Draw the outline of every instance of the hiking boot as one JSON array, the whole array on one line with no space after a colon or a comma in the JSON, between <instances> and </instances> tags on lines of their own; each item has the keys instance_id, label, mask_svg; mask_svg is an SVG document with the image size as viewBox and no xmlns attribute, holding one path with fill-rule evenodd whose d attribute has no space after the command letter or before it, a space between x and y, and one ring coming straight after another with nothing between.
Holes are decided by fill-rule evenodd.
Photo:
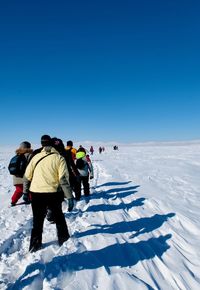
<instances>
[{"instance_id":1,"label":"hiking boot","mask_svg":"<svg viewBox=\"0 0 200 290\"><path fill-rule=\"evenodd\" d=\"M70 237L71 236L68 236L64 238L59 238L58 242L59 246L62 246L63 243L67 241Z\"/></svg>"},{"instance_id":2,"label":"hiking boot","mask_svg":"<svg viewBox=\"0 0 200 290\"><path fill-rule=\"evenodd\" d=\"M32 229L32 234L30 242L29 251L29 252L33 253L31 252L35 252L41 249L42 247L42 238L38 237L39 236L35 236L33 235L33 231Z\"/></svg>"}]
</instances>

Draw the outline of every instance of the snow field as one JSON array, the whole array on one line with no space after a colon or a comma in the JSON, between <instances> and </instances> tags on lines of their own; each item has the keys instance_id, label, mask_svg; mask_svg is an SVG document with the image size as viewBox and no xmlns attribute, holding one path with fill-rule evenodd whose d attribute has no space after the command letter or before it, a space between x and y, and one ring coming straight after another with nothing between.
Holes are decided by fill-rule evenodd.
<instances>
[{"instance_id":1,"label":"snow field","mask_svg":"<svg viewBox=\"0 0 200 290\"><path fill-rule=\"evenodd\" d=\"M29 289L33 290L66 289L74 290L91 289L125 290L132 289L200 289L200 276L199 272L200 264L200 232L199 228L200 210L199 200L200 184L199 178L200 162L200 144L182 146L176 145L122 146L119 151L112 151L112 147L106 148L106 152L101 155L97 153L92 157L94 166L95 178L91 182L91 198L82 197L71 213L67 213L67 206L63 202L63 208L71 236L71 238L59 249L57 242L55 225L45 222L43 236L43 248L39 251L32 254L28 252L32 219L31 205L24 205L8 208L13 190L12 180L7 171L7 165L12 153L5 150L0 152L0 289Z\"/></svg>"}]
</instances>

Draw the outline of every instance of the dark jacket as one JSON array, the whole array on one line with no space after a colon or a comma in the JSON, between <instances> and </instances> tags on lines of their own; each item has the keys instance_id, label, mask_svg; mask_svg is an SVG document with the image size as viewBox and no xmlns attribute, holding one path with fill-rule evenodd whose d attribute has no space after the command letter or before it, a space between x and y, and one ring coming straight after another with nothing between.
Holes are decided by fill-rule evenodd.
<instances>
[{"instance_id":1,"label":"dark jacket","mask_svg":"<svg viewBox=\"0 0 200 290\"><path fill-rule=\"evenodd\" d=\"M16 154L19 155L24 154L27 160L28 162L27 161L27 165L29 161L30 163L30 160L32 156L33 150L29 148L20 148L16 150ZM16 185L23 184L24 180L23 177L21 177L13 176L13 185Z\"/></svg>"},{"instance_id":2,"label":"dark jacket","mask_svg":"<svg viewBox=\"0 0 200 290\"><path fill-rule=\"evenodd\" d=\"M65 158L67 165L69 173L69 175L74 176L78 176L79 174L78 170L77 170L76 166L72 157L71 151L69 150L65 150L64 152L63 150L62 156Z\"/></svg>"}]
</instances>

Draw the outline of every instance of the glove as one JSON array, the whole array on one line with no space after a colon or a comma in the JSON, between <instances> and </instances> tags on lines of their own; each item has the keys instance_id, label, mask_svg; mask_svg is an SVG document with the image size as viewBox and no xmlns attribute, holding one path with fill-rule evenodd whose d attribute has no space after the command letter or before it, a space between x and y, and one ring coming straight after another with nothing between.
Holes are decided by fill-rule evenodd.
<instances>
[{"instance_id":1,"label":"glove","mask_svg":"<svg viewBox=\"0 0 200 290\"><path fill-rule=\"evenodd\" d=\"M31 202L29 197L29 193L24 193L23 195L23 199L25 203L30 204Z\"/></svg>"},{"instance_id":2,"label":"glove","mask_svg":"<svg viewBox=\"0 0 200 290\"><path fill-rule=\"evenodd\" d=\"M95 177L92 175L90 175L90 179L93 179Z\"/></svg>"},{"instance_id":3,"label":"glove","mask_svg":"<svg viewBox=\"0 0 200 290\"><path fill-rule=\"evenodd\" d=\"M71 212L74 206L74 200L75 199L71 198L69 199L68 200L68 211Z\"/></svg>"}]
</instances>

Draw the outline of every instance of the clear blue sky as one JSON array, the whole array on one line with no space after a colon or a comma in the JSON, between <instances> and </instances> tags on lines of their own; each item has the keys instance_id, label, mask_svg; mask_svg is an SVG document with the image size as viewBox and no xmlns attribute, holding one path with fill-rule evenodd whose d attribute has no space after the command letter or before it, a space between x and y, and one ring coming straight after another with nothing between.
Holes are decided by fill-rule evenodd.
<instances>
[{"instance_id":1,"label":"clear blue sky","mask_svg":"<svg viewBox=\"0 0 200 290\"><path fill-rule=\"evenodd\" d=\"M26 139L36 143L42 134L46 134L72 140L113 140L125 142L156 140L179 140L200 139L200 37L200 1L178 0L128 0L74 1L2 0L0 6L0 144L14 144Z\"/></svg>"}]
</instances>

